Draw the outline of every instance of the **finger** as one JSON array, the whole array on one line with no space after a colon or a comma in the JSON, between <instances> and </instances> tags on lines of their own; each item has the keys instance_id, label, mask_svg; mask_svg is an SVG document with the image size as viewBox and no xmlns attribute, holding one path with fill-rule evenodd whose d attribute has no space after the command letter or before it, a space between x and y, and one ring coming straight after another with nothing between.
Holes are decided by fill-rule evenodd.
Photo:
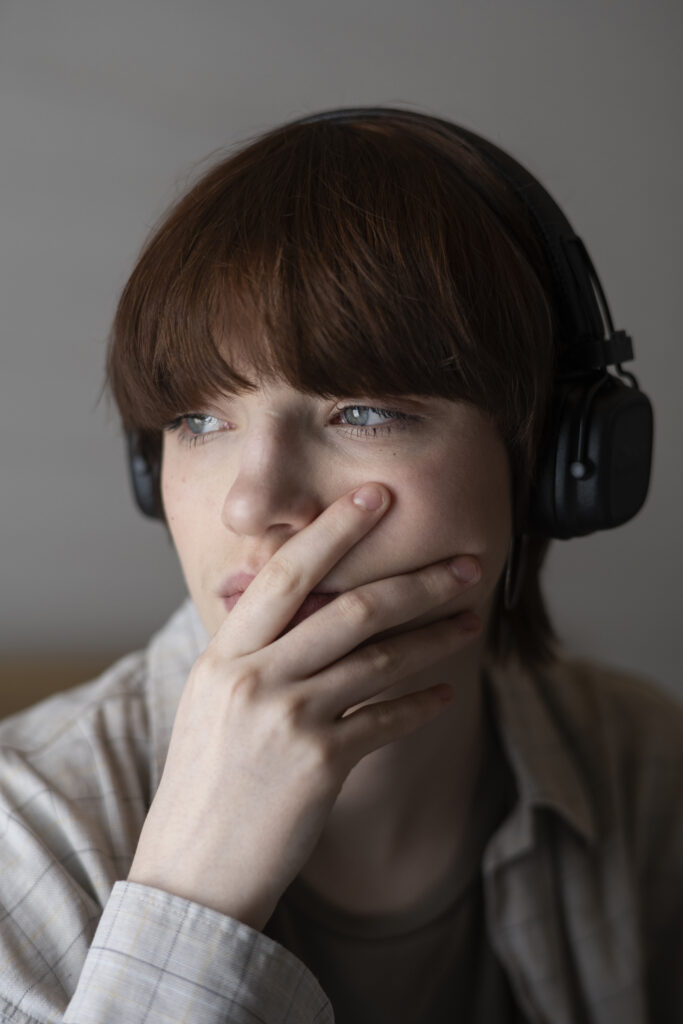
<instances>
[{"instance_id":1,"label":"finger","mask_svg":"<svg viewBox=\"0 0 683 1024\"><path fill-rule=\"evenodd\" d=\"M323 723L332 722L353 707L380 694L405 678L426 669L456 653L478 636L482 627L482 620L469 610L354 651L311 679L302 681L299 693L292 694L294 698L306 711L312 721Z\"/></svg>"},{"instance_id":2,"label":"finger","mask_svg":"<svg viewBox=\"0 0 683 1024\"><path fill-rule=\"evenodd\" d=\"M389 700L369 704L341 719L328 733L328 742L337 756L348 759L353 766L367 754L411 733L430 722L447 707L454 695L445 684L438 684L427 689Z\"/></svg>"},{"instance_id":3,"label":"finger","mask_svg":"<svg viewBox=\"0 0 683 1024\"><path fill-rule=\"evenodd\" d=\"M334 566L379 520L390 503L390 495L387 488L375 483L369 486L378 489L383 504L373 509L367 509L355 503L354 496L367 485L348 493L329 506L312 522L282 545L255 577L219 628L211 643L218 652L233 657L252 653L271 643L289 623L307 596Z\"/></svg>"},{"instance_id":4,"label":"finger","mask_svg":"<svg viewBox=\"0 0 683 1024\"><path fill-rule=\"evenodd\" d=\"M394 626L409 622L420 615L433 610L471 588L481 575L476 559L464 556L477 572L468 582L455 575L452 560L425 567L420 570L373 582L342 594L297 625L272 645L277 652L276 662L279 679L298 680L312 676L346 655L372 636Z\"/></svg>"}]
</instances>

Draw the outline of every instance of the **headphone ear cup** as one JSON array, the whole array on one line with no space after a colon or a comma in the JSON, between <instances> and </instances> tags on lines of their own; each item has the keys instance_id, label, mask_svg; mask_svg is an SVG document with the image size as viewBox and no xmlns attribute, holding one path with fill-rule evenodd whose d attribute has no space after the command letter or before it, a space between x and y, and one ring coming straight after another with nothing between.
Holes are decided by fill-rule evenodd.
<instances>
[{"instance_id":1,"label":"headphone ear cup","mask_svg":"<svg viewBox=\"0 0 683 1024\"><path fill-rule=\"evenodd\" d=\"M151 459L145 447L141 433L137 431L128 431L127 436L128 459L131 482L136 503L141 512L148 517L158 519L164 519L160 490L160 465L158 459Z\"/></svg>"},{"instance_id":2,"label":"headphone ear cup","mask_svg":"<svg viewBox=\"0 0 683 1024\"><path fill-rule=\"evenodd\" d=\"M650 401L645 394L612 376L606 376L604 384L591 397L589 393L596 384L596 377L560 381L554 400L555 411L538 460L530 501L529 526L532 531L557 539L567 539L618 526L633 518L643 505L649 487L653 441L653 415ZM580 430L583 419L583 441L580 449Z\"/></svg>"}]
</instances>

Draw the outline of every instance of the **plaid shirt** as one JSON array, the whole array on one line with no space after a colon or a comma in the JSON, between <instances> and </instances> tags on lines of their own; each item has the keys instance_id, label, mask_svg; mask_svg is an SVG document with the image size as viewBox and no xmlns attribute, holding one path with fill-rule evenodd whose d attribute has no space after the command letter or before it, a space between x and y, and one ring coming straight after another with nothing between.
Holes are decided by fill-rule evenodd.
<instances>
[{"instance_id":1,"label":"plaid shirt","mask_svg":"<svg viewBox=\"0 0 683 1024\"><path fill-rule=\"evenodd\" d=\"M178 699L191 667L209 638L189 598L142 651L124 657L94 681L49 699L0 723L0 1020L21 1024L61 1021L80 1024L333 1024L333 1010L317 979L293 953L251 927L191 901L125 880L151 799L160 780ZM488 667L503 747L516 780L519 800L486 845L483 868L489 938L510 980L519 1005L532 1024L681 1024L683 1011L683 708L674 698L643 681L588 663L561 661L543 676Z\"/></svg>"}]
</instances>

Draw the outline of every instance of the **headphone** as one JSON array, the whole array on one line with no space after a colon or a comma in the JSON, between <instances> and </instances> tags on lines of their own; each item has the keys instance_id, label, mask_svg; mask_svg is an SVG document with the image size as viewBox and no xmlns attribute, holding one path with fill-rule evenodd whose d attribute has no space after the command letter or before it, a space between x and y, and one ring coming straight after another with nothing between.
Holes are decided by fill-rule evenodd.
<instances>
[{"instance_id":1,"label":"headphone","mask_svg":"<svg viewBox=\"0 0 683 1024\"><path fill-rule=\"evenodd\" d=\"M618 526L633 518L643 505L649 487L653 441L653 406L631 373L624 371L621 364L634 358L632 338L623 330L615 331L604 291L586 248L550 195L526 169L489 141L446 120L409 111L368 107L334 109L292 121L290 126L328 121L336 123L380 121L387 116L426 125L448 139L459 138L473 148L509 185L526 206L538 234L550 272L559 331L557 372L550 416L538 456L524 531L551 538L567 539ZM160 490L160 458L149 459L138 431L127 432L129 468L137 506L147 516L163 519ZM618 376L607 371L615 365Z\"/></svg>"}]
</instances>

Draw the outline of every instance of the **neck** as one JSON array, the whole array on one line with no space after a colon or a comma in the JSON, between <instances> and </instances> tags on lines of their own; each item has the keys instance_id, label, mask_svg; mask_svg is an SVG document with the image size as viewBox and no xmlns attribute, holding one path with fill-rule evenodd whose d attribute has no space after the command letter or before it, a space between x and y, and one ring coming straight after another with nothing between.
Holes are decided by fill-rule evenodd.
<instances>
[{"instance_id":1,"label":"neck","mask_svg":"<svg viewBox=\"0 0 683 1024\"><path fill-rule=\"evenodd\" d=\"M456 687L456 698L435 719L415 731L368 754L352 769L340 792L316 848L301 874L304 880L333 900L335 892L354 891L359 900L358 878L368 879L368 886L377 884L378 875L386 879L393 871L396 880L426 863L451 862L461 845L484 756L486 733L481 676L484 640L427 673L404 680L369 703L393 698L445 681Z\"/></svg>"}]
</instances>

